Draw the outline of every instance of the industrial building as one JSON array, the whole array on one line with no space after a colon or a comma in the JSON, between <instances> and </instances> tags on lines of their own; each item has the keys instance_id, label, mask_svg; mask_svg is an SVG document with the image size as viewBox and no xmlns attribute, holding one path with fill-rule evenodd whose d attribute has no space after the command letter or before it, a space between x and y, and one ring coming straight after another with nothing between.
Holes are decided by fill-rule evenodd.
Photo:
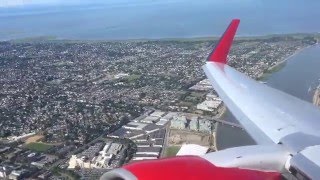
<instances>
[{"instance_id":1,"label":"industrial building","mask_svg":"<svg viewBox=\"0 0 320 180\"><path fill-rule=\"evenodd\" d=\"M168 121L172 120L172 119L175 115L176 117L178 113L172 112L167 113L165 116L164 116L161 118L159 119L164 121Z\"/></svg>"},{"instance_id":2,"label":"industrial building","mask_svg":"<svg viewBox=\"0 0 320 180\"><path fill-rule=\"evenodd\" d=\"M161 118L165 113L166 112L159 111L155 111L151 114L149 115L152 117L156 117Z\"/></svg>"},{"instance_id":3,"label":"industrial building","mask_svg":"<svg viewBox=\"0 0 320 180\"><path fill-rule=\"evenodd\" d=\"M116 155L122 150L123 146L122 144L117 143L109 141L108 142L107 141L102 149L103 143L97 143L81 153L77 155L72 155L72 156L69 161L69 165L68 168L70 169L74 169L77 167L89 169L96 168L106 168L104 169L113 168L111 163L111 162Z\"/></svg>"},{"instance_id":4,"label":"industrial building","mask_svg":"<svg viewBox=\"0 0 320 180\"><path fill-rule=\"evenodd\" d=\"M199 129L199 122L197 117L194 117L196 118L191 119L189 123L190 130L194 131L198 131Z\"/></svg>"},{"instance_id":5,"label":"industrial building","mask_svg":"<svg viewBox=\"0 0 320 180\"><path fill-rule=\"evenodd\" d=\"M147 117L141 120L140 122L147 123L155 123L159 121L160 117L156 116L147 116Z\"/></svg>"},{"instance_id":6,"label":"industrial building","mask_svg":"<svg viewBox=\"0 0 320 180\"><path fill-rule=\"evenodd\" d=\"M155 123L158 125L164 126L165 125L170 121L174 118L173 117L177 115L177 113L171 112L168 113L164 116L160 118L159 122Z\"/></svg>"},{"instance_id":7,"label":"industrial building","mask_svg":"<svg viewBox=\"0 0 320 180\"><path fill-rule=\"evenodd\" d=\"M139 155L153 155L157 157L159 156L162 149L161 147L138 147L137 150L136 154Z\"/></svg>"},{"instance_id":8,"label":"industrial building","mask_svg":"<svg viewBox=\"0 0 320 180\"><path fill-rule=\"evenodd\" d=\"M211 84L209 80L207 79L205 79L199 82L195 85L188 89L191 89L189 90L204 91L208 91L212 89L213 89Z\"/></svg>"},{"instance_id":9,"label":"industrial building","mask_svg":"<svg viewBox=\"0 0 320 180\"><path fill-rule=\"evenodd\" d=\"M107 136L111 137L122 138L126 138L130 139L135 142L138 148L131 161L137 161L147 159L155 159L159 158L163 146L164 140L166 133L166 129L165 125L178 113L167 113L160 111L151 111L147 113L144 113L149 115L143 115L135 119L116 131Z\"/></svg>"},{"instance_id":10,"label":"industrial building","mask_svg":"<svg viewBox=\"0 0 320 180\"><path fill-rule=\"evenodd\" d=\"M58 160L59 158L57 156L51 155L47 155L47 154L45 155L41 155L40 159L39 157L40 160L32 162L31 165L33 165L37 167L42 168L49 164L51 164ZM32 155L36 153L31 153L33 154L29 154Z\"/></svg>"},{"instance_id":11,"label":"industrial building","mask_svg":"<svg viewBox=\"0 0 320 180\"><path fill-rule=\"evenodd\" d=\"M212 130L212 122L209 120L204 119L200 119L199 122L199 131L201 132L210 133Z\"/></svg>"},{"instance_id":12,"label":"industrial building","mask_svg":"<svg viewBox=\"0 0 320 180\"><path fill-rule=\"evenodd\" d=\"M148 125L146 124L145 124L137 122L129 122L129 123L123 126L123 128L127 129L136 130L141 130L146 126Z\"/></svg>"},{"instance_id":13,"label":"industrial building","mask_svg":"<svg viewBox=\"0 0 320 180\"><path fill-rule=\"evenodd\" d=\"M199 110L212 112L219 108L222 103L222 100L220 98L213 94L207 94L206 99L205 101L197 105L197 109Z\"/></svg>"},{"instance_id":14,"label":"industrial building","mask_svg":"<svg viewBox=\"0 0 320 180\"><path fill-rule=\"evenodd\" d=\"M16 180L19 179L23 179L25 175L26 176L28 173L28 171L23 169L21 170L14 170L9 174L8 179Z\"/></svg>"},{"instance_id":15,"label":"industrial building","mask_svg":"<svg viewBox=\"0 0 320 180\"><path fill-rule=\"evenodd\" d=\"M122 148L124 146L122 144L116 143L112 143L108 150L109 151L105 154L110 155L112 155L110 154L114 155L118 154Z\"/></svg>"},{"instance_id":16,"label":"industrial building","mask_svg":"<svg viewBox=\"0 0 320 180\"><path fill-rule=\"evenodd\" d=\"M212 129L212 121L209 119L203 119L205 118L196 114L182 113L176 113L176 116L173 117L171 121L170 128L173 129L189 130L194 131L205 133L211 133Z\"/></svg>"},{"instance_id":17,"label":"industrial building","mask_svg":"<svg viewBox=\"0 0 320 180\"><path fill-rule=\"evenodd\" d=\"M185 116L178 116L174 117L171 121L171 123L170 127L176 129L185 129L187 122L187 120Z\"/></svg>"}]
</instances>

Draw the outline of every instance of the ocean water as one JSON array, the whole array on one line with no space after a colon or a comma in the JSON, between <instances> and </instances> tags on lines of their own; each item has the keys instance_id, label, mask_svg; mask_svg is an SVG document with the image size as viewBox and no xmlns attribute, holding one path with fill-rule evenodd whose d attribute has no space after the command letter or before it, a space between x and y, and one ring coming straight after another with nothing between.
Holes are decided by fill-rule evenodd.
<instances>
[{"instance_id":1,"label":"ocean water","mask_svg":"<svg viewBox=\"0 0 320 180\"><path fill-rule=\"evenodd\" d=\"M0 40L4 40L22 38L42 36L51 36L66 39L116 39L167 38L182 38L216 36L222 33L232 18L241 18L241 23L238 35L243 36L249 36L271 34L313 32L320 32L320 23L316 20L320 15L320 1L284 0L279 1L277 0L202 0L200 1L188 0L94 0L90 1L78 0L70 0L70 3L56 3L36 5L16 6L0 6Z\"/></svg>"}]
</instances>

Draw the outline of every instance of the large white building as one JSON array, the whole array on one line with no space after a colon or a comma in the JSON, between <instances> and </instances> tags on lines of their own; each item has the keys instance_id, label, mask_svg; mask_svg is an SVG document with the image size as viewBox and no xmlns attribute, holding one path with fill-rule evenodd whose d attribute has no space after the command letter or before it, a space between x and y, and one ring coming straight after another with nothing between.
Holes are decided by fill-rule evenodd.
<instances>
[{"instance_id":1,"label":"large white building","mask_svg":"<svg viewBox=\"0 0 320 180\"><path fill-rule=\"evenodd\" d=\"M197 109L205 111L209 111L212 112L218 108L222 103L222 100L220 98L213 94L208 94L205 101L197 105Z\"/></svg>"},{"instance_id":2,"label":"large white building","mask_svg":"<svg viewBox=\"0 0 320 180\"><path fill-rule=\"evenodd\" d=\"M190 121L189 125L190 129L190 130L194 131L198 131L199 127L199 124L198 117L195 116L191 118Z\"/></svg>"},{"instance_id":3,"label":"large white building","mask_svg":"<svg viewBox=\"0 0 320 180\"><path fill-rule=\"evenodd\" d=\"M151 116L161 118L165 113L166 112L159 111L155 111L151 114L149 115Z\"/></svg>"},{"instance_id":4,"label":"large white building","mask_svg":"<svg viewBox=\"0 0 320 180\"><path fill-rule=\"evenodd\" d=\"M205 79L201 81L195 85L188 89L192 90L203 91L207 91L211 89L213 89L213 88L209 80L207 79Z\"/></svg>"},{"instance_id":5,"label":"large white building","mask_svg":"<svg viewBox=\"0 0 320 180\"><path fill-rule=\"evenodd\" d=\"M146 124L145 124L137 122L129 122L128 124L123 126L123 128L133 130L141 130L146 126L148 125Z\"/></svg>"},{"instance_id":6,"label":"large white building","mask_svg":"<svg viewBox=\"0 0 320 180\"><path fill-rule=\"evenodd\" d=\"M155 123L159 121L160 117L156 116L147 116L147 117L141 120L140 122L147 123Z\"/></svg>"},{"instance_id":7,"label":"large white building","mask_svg":"<svg viewBox=\"0 0 320 180\"><path fill-rule=\"evenodd\" d=\"M200 121L199 119L199 131L202 132L210 133L212 128L212 124L210 120L201 119Z\"/></svg>"},{"instance_id":8,"label":"large white building","mask_svg":"<svg viewBox=\"0 0 320 180\"><path fill-rule=\"evenodd\" d=\"M69 165L68 168L70 169L74 169L77 167L88 169L97 168L111 168L113 167L109 167L110 163L110 162L114 157L116 155L120 152L123 146L122 144L116 143L107 142L101 151L96 151L88 152L89 153L93 153L91 156L87 155L86 156L87 152L76 155L72 155L72 156L69 161ZM97 156L94 155L98 152ZM87 150L85 151L88 151L90 148ZM90 149L94 149L96 148L92 148Z\"/></svg>"}]
</instances>

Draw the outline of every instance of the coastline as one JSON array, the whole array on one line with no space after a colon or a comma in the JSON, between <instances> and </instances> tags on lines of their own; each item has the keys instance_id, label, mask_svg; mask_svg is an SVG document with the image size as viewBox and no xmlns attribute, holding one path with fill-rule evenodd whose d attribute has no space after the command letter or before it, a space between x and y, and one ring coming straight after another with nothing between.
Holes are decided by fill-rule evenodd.
<instances>
[{"instance_id":1,"label":"coastline","mask_svg":"<svg viewBox=\"0 0 320 180\"><path fill-rule=\"evenodd\" d=\"M257 80L263 80L267 78L268 78L268 76L276 72L281 70L285 65L286 62L299 53L304 50L312 47L318 45L318 43L315 43L317 44L306 46L301 48L296 50L296 51L289 55L283 58L274 65L270 67L264 72L260 74L260 75L255 78Z\"/></svg>"},{"instance_id":2,"label":"coastline","mask_svg":"<svg viewBox=\"0 0 320 180\"><path fill-rule=\"evenodd\" d=\"M224 104L219 108L218 109L218 114L215 115L214 118L219 119L222 117L227 110L227 108Z\"/></svg>"},{"instance_id":3,"label":"coastline","mask_svg":"<svg viewBox=\"0 0 320 180\"><path fill-rule=\"evenodd\" d=\"M307 46L297 50L292 54L284 58L280 61L278 62L274 65L268 68L268 70L271 70L275 68L281 64L287 61L292 57L299 53L305 49L306 49L313 46L314 45L309 45L311 46Z\"/></svg>"},{"instance_id":4,"label":"coastline","mask_svg":"<svg viewBox=\"0 0 320 180\"><path fill-rule=\"evenodd\" d=\"M320 84L316 89L314 93L313 100L313 104L318 107L320 107Z\"/></svg>"},{"instance_id":5,"label":"coastline","mask_svg":"<svg viewBox=\"0 0 320 180\"><path fill-rule=\"evenodd\" d=\"M0 42L70 42L78 42L76 43L83 42L89 43L106 42L136 42L157 41L180 41L184 42L193 41L202 41L215 40L219 40L221 36L199 36L181 37L173 38L169 37L157 38L140 38L118 39L92 39L70 38L66 38L55 36L46 35L44 36L39 36L18 38L4 39L0 39ZM235 40L254 40L261 39L261 40L270 38L279 37L293 36L297 38L305 37L307 36L311 36L320 38L320 34L318 33L285 33L283 34L276 34L254 35L247 35L237 36L236 35Z\"/></svg>"},{"instance_id":6,"label":"coastline","mask_svg":"<svg viewBox=\"0 0 320 180\"><path fill-rule=\"evenodd\" d=\"M219 133L218 132L219 127L220 123L218 122L216 122L215 125L215 132L211 135L213 136L214 148L215 151L219 151L219 149L217 141L218 138L217 137ZM214 118L219 119L220 119L224 116L227 111L227 109L226 105L223 104L218 110L218 114L214 116Z\"/></svg>"},{"instance_id":7,"label":"coastline","mask_svg":"<svg viewBox=\"0 0 320 180\"><path fill-rule=\"evenodd\" d=\"M216 142L217 138L216 138L218 130L219 122L216 122L215 125L215 130L212 134L213 140L214 151L218 151L217 144L217 140Z\"/></svg>"}]
</instances>

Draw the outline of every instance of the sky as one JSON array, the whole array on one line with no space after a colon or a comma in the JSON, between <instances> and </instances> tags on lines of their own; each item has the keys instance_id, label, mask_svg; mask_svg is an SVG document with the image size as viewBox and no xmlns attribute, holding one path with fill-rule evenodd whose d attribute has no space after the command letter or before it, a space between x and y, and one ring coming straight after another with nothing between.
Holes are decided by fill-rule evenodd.
<instances>
[{"instance_id":1,"label":"sky","mask_svg":"<svg viewBox=\"0 0 320 180\"><path fill-rule=\"evenodd\" d=\"M14 7L18 6L35 5L55 3L59 1L57 0L0 0L0 7Z\"/></svg>"},{"instance_id":2,"label":"sky","mask_svg":"<svg viewBox=\"0 0 320 180\"><path fill-rule=\"evenodd\" d=\"M67 5L88 4L92 4L96 3L103 4L115 4L115 3L119 4L124 3L128 4L143 3L150 3L150 1L154 3L183 2L188 2L192 3L196 2L192 0L0 0L0 8L5 8L18 7L29 6L40 5L44 6L51 5ZM221 0L211 0L210 4L211 3L213 2L217 4L225 4L238 2L245 3L256 2L261 0L227 0L229 1Z\"/></svg>"},{"instance_id":3,"label":"sky","mask_svg":"<svg viewBox=\"0 0 320 180\"><path fill-rule=\"evenodd\" d=\"M54 5L65 4L79 2L79 3L85 1L83 0L0 0L0 7L4 8L22 6L39 5Z\"/></svg>"}]
</instances>

